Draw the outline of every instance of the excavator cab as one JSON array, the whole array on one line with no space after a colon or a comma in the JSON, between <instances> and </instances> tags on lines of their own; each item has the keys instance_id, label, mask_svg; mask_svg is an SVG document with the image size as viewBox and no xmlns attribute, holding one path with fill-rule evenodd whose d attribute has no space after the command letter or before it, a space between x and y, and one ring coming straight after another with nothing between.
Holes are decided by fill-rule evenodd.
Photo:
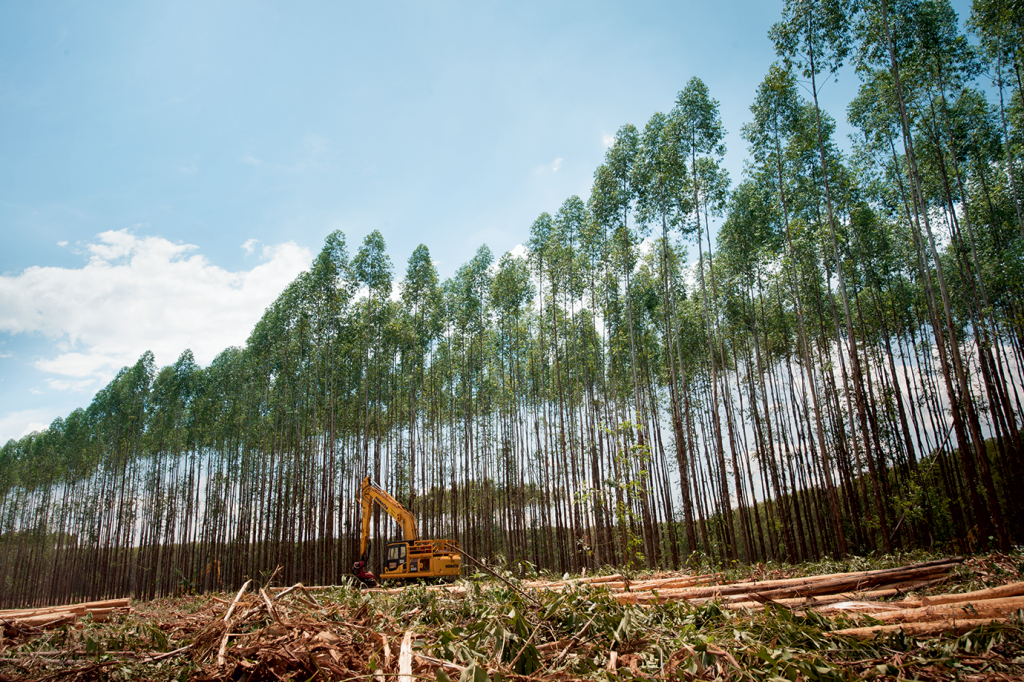
<instances>
[{"instance_id":1,"label":"excavator cab","mask_svg":"<svg viewBox=\"0 0 1024 682\"><path fill-rule=\"evenodd\" d=\"M386 560L386 572L395 572L400 570L407 560L408 547L408 543L404 542L396 542L387 545Z\"/></svg>"}]
</instances>

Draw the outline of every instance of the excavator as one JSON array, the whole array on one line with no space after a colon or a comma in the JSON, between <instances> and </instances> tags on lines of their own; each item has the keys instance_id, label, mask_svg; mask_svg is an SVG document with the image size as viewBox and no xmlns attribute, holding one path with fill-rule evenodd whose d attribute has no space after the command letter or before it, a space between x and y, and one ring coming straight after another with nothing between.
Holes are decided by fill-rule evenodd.
<instances>
[{"instance_id":1,"label":"excavator","mask_svg":"<svg viewBox=\"0 0 1024 682\"><path fill-rule=\"evenodd\" d=\"M372 482L367 475L362 482L358 501L362 506L362 528L360 540L360 558L353 564L352 572L364 585L372 587L377 585L377 577L365 567L368 562L370 526L373 504L377 504L402 527L403 541L387 543L384 569L379 578L383 580L437 579L453 580L459 576L461 569L461 555L458 541L451 540L428 540L419 538L415 517L387 492Z\"/></svg>"}]
</instances>

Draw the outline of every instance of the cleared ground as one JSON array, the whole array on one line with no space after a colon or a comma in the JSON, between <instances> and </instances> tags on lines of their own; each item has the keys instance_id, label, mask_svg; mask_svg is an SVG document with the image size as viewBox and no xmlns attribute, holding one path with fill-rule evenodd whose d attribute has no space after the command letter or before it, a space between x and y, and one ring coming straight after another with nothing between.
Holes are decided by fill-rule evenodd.
<instances>
[{"instance_id":1,"label":"cleared ground","mask_svg":"<svg viewBox=\"0 0 1024 682\"><path fill-rule=\"evenodd\" d=\"M533 576L522 581L497 567L445 586L413 585L398 589L361 590L354 586L316 587L265 585L252 581L232 592L32 613L0 613L4 628L0 660L0 678L14 680L309 680L410 680L741 679L1024 679L1024 554L1017 552L965 558L905 555L788 567L775 565L653 574L632 574L622 571L585 576Z\"/></svg>"}]
</instances>

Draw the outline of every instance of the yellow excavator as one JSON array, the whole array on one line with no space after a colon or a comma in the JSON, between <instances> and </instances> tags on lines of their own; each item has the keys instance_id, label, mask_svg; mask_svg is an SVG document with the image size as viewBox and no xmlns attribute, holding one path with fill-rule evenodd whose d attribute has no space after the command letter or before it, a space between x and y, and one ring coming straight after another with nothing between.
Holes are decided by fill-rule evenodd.
<instances>
[{"instance_id":1,"label":"yellow excavator","mask_svg":"<svg viewBox=\"0 0 1024 682\"><path fill-rule=\"evenodd\" d=\"M461 555L458 542L453 540L427 540L419 538L415 517L388 493L365 477L362 482L359 499L362 507L362 528L360 540L360 558L353 564L352 573L364 584L373 588L377 582L377 577L366 568L369 550L370 525L373 503L379 504L402 528L403 540L386 544L385 567L379 578L383 580L440 579L453 580L459 576L461 569Z\"/></svg>"}]
</instances>

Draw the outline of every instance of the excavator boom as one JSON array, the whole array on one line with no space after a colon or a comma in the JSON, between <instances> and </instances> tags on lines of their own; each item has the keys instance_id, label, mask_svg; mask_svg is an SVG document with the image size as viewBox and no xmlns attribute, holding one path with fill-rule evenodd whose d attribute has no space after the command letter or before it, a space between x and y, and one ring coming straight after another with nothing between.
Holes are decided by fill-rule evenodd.
<instances>
[{"instance_id":1,"label":"excavator boom","mask_svg":"<svg viewBox=\"0 0 1024 682\"><path fill-rule=\"evenodd\" d=\"M391 516L400 526L403 532L403 539L409 543L418 539L418 535L415 517L387 492L372 482L368 476L362 480L360 497L362 508L362 531L360 541L360 556L365 560L369 544L370 523L372 512L372 507L375 502Z\"/></svg>"}]
</instances>

